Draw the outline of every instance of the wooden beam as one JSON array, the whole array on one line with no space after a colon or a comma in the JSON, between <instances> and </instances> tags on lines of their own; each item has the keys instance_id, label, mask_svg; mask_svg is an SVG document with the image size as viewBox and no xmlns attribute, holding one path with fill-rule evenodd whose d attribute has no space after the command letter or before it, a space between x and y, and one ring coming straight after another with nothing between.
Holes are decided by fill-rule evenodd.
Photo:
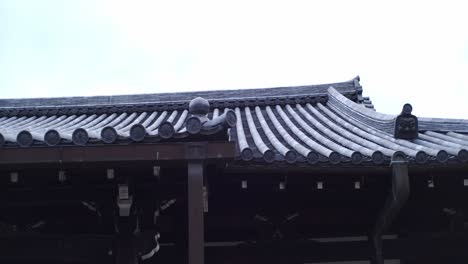
<instances>
[{"instance_id":1,"label":"wooden beam","mask_svg":"<svg viewBox=\"0 0 468 264\"><path fill-rule=\"evenodd\" d=\"M117 252L117 237L101 235L39 234L9 233L0 235L0 263L115 263ZM308 240L298 241L292 240L288 241L271 241L265 244L236 242L226 243L205 243L206 256L205 263L221 264L226 263L262 263L263 258L278 255L282 256L291 263L298 260L302 263L368 260L371 250L368 240L338 240L329 242ZM403 259L407 263L465 263L468 258L468 237L466 233L461 232L457 233L427 233L415 234L402 238L383 239L383 244L386 250L385 259ZM157 256L158 263L172 263L179 256L173 244L162 244Z\"/></svg>"},{"instance_id":2,"label":"wooden beam","mask_svg":"<svg viewBox=\"0 0 468 264\"><path fill-rule=\"evenodd\" d=\"M30 233L10 233L0 235L0 263L110 263L114 260L115 250L113 250L115 238L113 236L91 234L87 235L55 234L57 235Z\"/></svg>"},{"instance_id":3,"label":"wooden beam","mask_svg":"<svg viewBox=\"0 0 468 264\"><path fill-rule=\"evenodd\" d=\"M191 143L159 143L157 144L140 144L118 145L98 145L76 146L41 147L21 148L0 148L0 164L40 164L44 163L53 164L73 163L96 162L142 161L173 161L186 159L186 145ZM233 159L235 156L235 143L231 142L204 142L205 148L205 159Z\"/></svg>"},{"instance_id":4,"label":"wooden beam","mask_svg":"<svg viewBox=\"0 0 468 264\"><path fill-rule=\"evenodd\" d=\"M267 241L263 243L253 242L248 243L242 242L227 242L205 243L205 263L211 264L286 263L334 263L339 261L346 262L368 263L372 253L372 247L367 239L358 239L352 239L343 238L330 241L307 240ZM403 238L388 237L382 241L386 250L385 259L400 259L407 263L465 263L468 258L468 252L466 248L468 244L467 234L459 233L422 233ZM173 262L177 253L174 246L166 244L162 246L158 259L160 263Z\"/></svg>"}]
</instances>

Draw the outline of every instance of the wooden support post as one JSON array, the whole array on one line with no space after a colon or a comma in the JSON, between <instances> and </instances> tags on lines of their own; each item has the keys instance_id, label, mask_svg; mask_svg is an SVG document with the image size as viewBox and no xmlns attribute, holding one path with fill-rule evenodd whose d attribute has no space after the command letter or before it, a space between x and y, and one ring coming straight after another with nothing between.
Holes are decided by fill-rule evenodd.
<instances>
[{"instance_id":1,"label":"wooden support post","mask_svg":"<svg viewBox=\"0 0 468 264\"><path fill-rule=\"evenodd\" d=\"M129 187L130 185L130 178L126 177L121 177L119 181L116 200L118 209L117 228L118 226L116 261L117 264L138 264L138 255L134 233L136 226L136 220L135 215L131 213L133 202L132 193Z\"/></svg>"},{"instance_id":2,"label":"wooden support post","mask_svg":"<svg viewBox=\"0 0 468 264\"><path fill-rule=\"evenodd\" d=\"M138 264L137 251L133 234L129 233L131 234L120 234L117 238L117 250L116 263L119 264Z\"/></svg>"},{"instance_id":3,"label":"wooden support post","mask_svg":"<svg viewBox=\"0 0 468 264\"><path fill-rule=\"evenodd\" d=\"M204 144L200 143L191 143L187 145L188 171L188 252L189 264L204 264L204 220L203 189L204 167L203 161L206 149Z\"/></svg>"},{"instance_id":4,"label":"wooden support post","mask_svg":"<svg viewBox=\"0 0 468 264\"><path fill-rule=\"evenodd\" d=\"M189 240L188 238L189 246L189 264L204 264L204 219L203 196L203 164L199 161L191 161L188 165L188 211L189 219L188 224Z\"/></svg>"},{"instance_id":5,"label":"wooden support post","mask_svg":"<svg viewBox=\"0 0 468 264\"><path fill-rule=\"evenodd\" d=\"M382 252L382 236L383 234L397 216L400 210L406 202L409 196L410 189L409 185L408 168L407 162L404 154L397 152L392 158L391 164L392 168L392 176L391 189L384 206L381 212L378 216L378 218L374 228L371 240L373 242L374 250L374 257L372 261L373 264L383 264L384 260Z\"/></svg>"}]
</instances>

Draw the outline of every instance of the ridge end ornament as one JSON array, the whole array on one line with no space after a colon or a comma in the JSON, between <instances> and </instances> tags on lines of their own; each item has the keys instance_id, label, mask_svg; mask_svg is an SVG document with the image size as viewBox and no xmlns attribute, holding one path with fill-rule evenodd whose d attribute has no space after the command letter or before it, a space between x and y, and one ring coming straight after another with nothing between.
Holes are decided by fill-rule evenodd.
<instances>
[{"instance_id":1,"label":"ridge end ornament","mask_svg":"<svg viewBox=\"0 0 468 264\"><path fill-rule=\"evenodd\" d=\"M197 97L197 98L192 99L189 104L189 113L190 117L186 120L186 127L187 131L191 134L198 134L202 129L203 123L207 121L207 116L210 110L210 105L209 101L201 97Z\"/></svg>"},{"instance_id":2,"label":"ridge end ornament","mask_svg":"<svg viewBox=\"0 0 468 264\"><path fill-rule=\"evenodd\" d=\"M418 118L412 114L413 107L409 104L404 104L401 114L397 116L395 120L394 131L394 138L401 139L414 139L418 138L419 129L418 128Z\"/></svg>"}]
</instances>

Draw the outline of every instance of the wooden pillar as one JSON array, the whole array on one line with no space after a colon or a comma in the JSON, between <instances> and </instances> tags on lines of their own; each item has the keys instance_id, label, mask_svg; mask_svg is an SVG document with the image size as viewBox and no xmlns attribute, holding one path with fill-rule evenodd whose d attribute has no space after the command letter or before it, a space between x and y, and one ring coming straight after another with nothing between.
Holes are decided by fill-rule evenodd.
<instances>
[{"instance_id":1,"label":"wooden pillar","mask_svg":"<svg viewBox=\"0 0 468 264\"><path fill-rule=\"evenodd\" d=\"M134 233L136 226L136 218L131 212L133 201L132 193L129 187L130 185L130 178L126 177L121 177L118 181L117 199L118 215L116 224L118 228L118 232L116 244L116 264L138 264L138 255Z\"/></svg>"},{"instance_id":2,"label":"wooden pillar","mask_svg":"<svg viewBox=\"0 0 468 264\"><path fill-rule=\"evenodd\" d=\"M205 144L201 143L187 143L188 175L188 252L189 264L204 264L204 216L203 193L204 164L205 152Z\"/></svg>"},{"instance_id":3,"label":"wooden pillar","mask_svg":"<svg viewBox=\"0 0 468 264\"><path fill-rule=\"evenodd\" d=\"M138 264L137 250L135 244L135 239L133 235L131 234L122 234L118 236L117 241L117 250L116 263L119 264Z\"/></svg>"},{"instance_id":4,"label":"wooden pillar","mask_svg":"<svg viewBox=\"0 0 468 264\"><path fill-rule=\"evenodd\" d=\"M188 164L188 213L189 219L188 223L189 249L189 264L204 264L204 219L203 196L203 165L201 161L190 161Z\"/></svg>"}]
</instances>

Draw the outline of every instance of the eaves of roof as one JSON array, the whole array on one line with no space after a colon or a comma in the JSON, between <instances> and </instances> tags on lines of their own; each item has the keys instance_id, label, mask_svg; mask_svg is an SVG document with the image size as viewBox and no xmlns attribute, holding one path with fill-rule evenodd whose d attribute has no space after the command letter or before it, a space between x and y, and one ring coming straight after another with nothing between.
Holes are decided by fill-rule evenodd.
<instances>
[{"instance_id":1,"label":"eaves of roof","mask_svg":"<svg viewBox=\"0 0 468 264\"><path fill-rule=\"evenodd\" d=\"M93 97L86 99L71 98L62 102L61 106L51 108L50 104L60 99L24 99L8 102L0 101L2 111L8 111L0 119L0 143L5 147L46 147L51 145L96 144L134 144L164 140L180 140L195 135L216 135L236 143L238 162L273 164L292 164L308 166L336 166L341 165L364 166L387 165L395 154L402 153L414 164L468 163L468 120L434 119L420 118L420 131L417 139L407 140L394 138L393 132L396 116L379 113L369 106L368 99L362 97L362 89L357 78L344 83L296 87L209 92L154 95L146 98L140 95L119 97ZM197 96L205 96L211 103L208 116L202 118L203 124L195 134L189 120L193 115L188 111L188 101ZM174 108L174 101L164 102L175 99L181 104ZM102 107L107 110L98 112ZM111 107L110 103L118 104Z\"/></svg>"}]
</instances>

